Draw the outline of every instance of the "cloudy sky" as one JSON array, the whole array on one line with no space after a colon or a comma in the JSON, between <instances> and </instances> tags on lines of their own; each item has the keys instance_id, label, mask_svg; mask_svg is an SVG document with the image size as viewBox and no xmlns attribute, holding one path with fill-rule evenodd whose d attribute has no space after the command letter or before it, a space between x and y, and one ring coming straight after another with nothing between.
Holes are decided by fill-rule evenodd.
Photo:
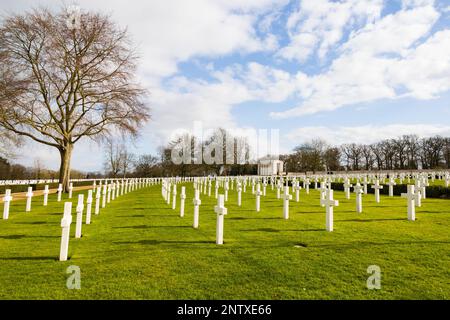
<instances>
[{"instance_id":1,"label":"cloudy sky","mask_svg":"<svg viewBox=\"0 0 450 320\"><path fill-rule=\"evenodd\" d=\"M202 121L204 128L221 126L230 129L279 129L281 151L285 152L302 142L320 136L332 144L351 142L370 143L381 139L412 133L422 136L450 134L450 2L446 0L344 0L338 1L316 0L291 1L249 0L167 0L133 1L105 0L68 2L27 0L0 1L0 12L4 15L13 12L22 12L36 5L57 9L64 4L76 4L85 9L109 13L120 24L127 27L140 52L141 58L138 77L149 90L152 120L144 129L134 148L137 153L153 153L178 128L193 128L193 121ZM102 166L102 152L96 144L85 141L76 146L73 167L85 170L100 170ZM45 161L50 168L56 168L58 156L53 150L31 144L19 161L30 165L37 156Z\"/></svg>"}]
</instances>

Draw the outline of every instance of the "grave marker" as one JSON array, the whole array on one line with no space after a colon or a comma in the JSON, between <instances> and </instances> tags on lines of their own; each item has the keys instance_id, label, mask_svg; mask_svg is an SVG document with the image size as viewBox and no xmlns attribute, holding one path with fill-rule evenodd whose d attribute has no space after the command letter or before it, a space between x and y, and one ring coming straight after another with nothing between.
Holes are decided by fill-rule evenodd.
<instances>
[{"instance_id":1,"label":"grave marker","mask_svg":"<svg viewBox=\"0 0 450 320\"><path fill-rule=\"evenodd\" d=\"M86 202L87 205L86 210L86 223L88 226L91 222L91 214L93 198L92 195L93 191L92 190L88 190L88 194Z\"/></svg>"},{"instance_id":2,"label":"grave marker","mask_svg":"<svg viewBox=\"0 0 450 320\"><path fill-rule=\"evenodd\" d=\"M415 191L415 186L413 185L408 185L407 188L407 193L401 193L401 197L406 198L407 200L407 214L408 220L413 221L415 221L415 200L418 195Z\"/></svg>"},{"instance_id":3,"label":"grave marker","mask_svg":"<svg viewBox=\"0 0 450 320\"><path fill-rule=\"evenodd\" d=\"M333 199L333 190L331 189L327 189L326 194L326 198L321 200L321 204L325 205L326 211L326 230L330 232L333 231L333 219L334 221L333 212L333 207L339 205L338 201Z\"/></svg>"},{"instance_id":4,"label":"grave marker","mask_svg":"<svg viewBox=\"0 0 450 320\"><path fill-rule=\"evenodd\" d=\"M186 189L185 186L183 186L181 187L180 202L180 217L184 217L184 211L186 195L185 190Z\"/></svg>"},{"instance_id":5,"label":"grave marker","mask_svg":"<svg viewBox=\"0 0 450 320\"><path fill-rule=\"evenodd\" d=\"M67 201L64 205L64 213L63 217L61 221L62 232L60 250L60 256L59 261L67 261L68 254L68 250L70 234L70 226L72 222L72 214L71 216L72 203Z\"/></svg>"},{"instance_id":6,"label":"grave marker","mask_svg":"<svg viewBox=\"0 0 450 320\"><path fill-rule=\"evenodd\" d=\"M289 194L289 186L285 186L284 190L283 201L283 215L284 219L289 219L289 202L292 198L292 195Z\"/></svg>"},{"instance_id":7,"label":"grave marker","mask_svg":"<svg viewBox=\"0 0 450 320\"><path fill-rule=\"evenodd\" d=\"M223 244L223 237L224 221L224 217L227 213L227 208L224 207L224 195L219 195L218 200L217 206L214 207L214 210L217 215L216 234L216 244L221 245Z\"/></svg>"},{"instance_id":8,"label":"grave marker","mask_svg":"<svg viewBox=\"0 0 450 320\"><path fill-rule=\"evenodd\" d=\"M195 196L193 200L194 208L194 219L193 226L194 228L198 228L199 224L199 206L201 205L200 194L198 189L196 189L195 192Z\"/></svg>"},{"instance_id":9,"label":"grave marker","mask_svg":"<svg viewBox=\"0 0 450 320\"><path fill-rule=\"evenodd\" d=\"M82 233L82 224L84 205L84 196L85 195L82 194L78 195L78 203L76 209L77 216L76 217L76 223L75 238L81 238Z\"/></svg>"},{"instance_id":10,"label":"grave marker","mask_svg":"<svg viewBox=\"0 0 450 320\"><path fill-rule=\"evenodd\" d=\"M3 199L4 203L3 218L5 220L7 220L9 217L10 202L11 202L13 198L12 199L11 193L11 189L6 189L5 191L5 195Z\"/></svg>"},{"instance_id":11,"label":"grave marker","mask_svg":"<svg viewBox=\"0 0 450 320\"><path fill-rule=\"evenodd\" d=\"M31 211L31 203L33 195L33 191L32 187L28 187L28 190L26 194L26 210L24 211L28 212Z\"/></svg>"},{"instance_id":12,"label":"grave marker","mask_svg":"<svg viewBox=\"0 0 450 320\"><path fill-rule=\"evenodd\" d=\"M383 186L380 185L378 179L376 179L375 184L370 187L373 189L374 189L375 197L376 204L380 202L380 189L383 189Z\"/></svg>"}]
</instances>

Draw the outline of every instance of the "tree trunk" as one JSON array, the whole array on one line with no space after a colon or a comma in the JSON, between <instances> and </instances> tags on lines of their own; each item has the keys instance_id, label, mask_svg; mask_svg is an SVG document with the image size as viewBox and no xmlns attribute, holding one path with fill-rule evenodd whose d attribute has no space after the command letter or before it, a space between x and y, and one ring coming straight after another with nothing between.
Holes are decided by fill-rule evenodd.
<instances>
[{"instance_id":1,"label":"tree trunk","mask_svg":"<svg viewBox=\"0 0 450 320\"><path fill-rule=\"evenodd\" d=\"M63 192L68 192L69 188L70 180L70 172L71 170L70 165L71 157L73 149L73 145L71 144L67 144L67 145L63 147L59 150L61 159L59 177L59 183L62 184Z\"/></svg>"}]
</instances>

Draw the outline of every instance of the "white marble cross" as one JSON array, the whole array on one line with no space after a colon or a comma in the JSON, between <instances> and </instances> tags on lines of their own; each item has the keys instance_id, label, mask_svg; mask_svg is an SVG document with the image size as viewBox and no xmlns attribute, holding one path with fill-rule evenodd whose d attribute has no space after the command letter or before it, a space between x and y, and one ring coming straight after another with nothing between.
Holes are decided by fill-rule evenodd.
<instances>
[{"instance_id":1,"label":"white marble cross","mask_svg":"<svg viewBox=\"0 0 450 320\"><path fill-rule=\"evenodd\" d=\"M368 190L367 191L368 181L367 176L364 176L363 183L362 181L363 185L364 190L363 188L364 191L364 194L367 194Z\"/></svg>"},{"instance_id":2,"label":"white marble cross","mask_svg":"<svg viewBox=\"0 0 450 320\"><path fill-rule=\"evenodd\" d=\"M331 189L327 189L326 194L326 198L321 200L321 204L326 207L326 230L330 232L333 231L333 219L334 221L333 212L333 207L339 205L338 201L333 199L333 190Z\"/></svg>"},{"instance_id":3,"label":"white marble cross","mask_svg":"<svg viewBox=\"0 0 450 320\"><path fill-rule=\"evenodd\" d=\"M362 211L362 200L363 188L360 184L359 182L353 187L356 195L356 211L357 213L361 213Z\"/></svg>"},{"instance_id":4,"label":"white marble cross","mask_svg":"<svg viewBox=\"0 0 450 320\"><path fill-rule=\"evenodd\" d=\"M168 183L166 191L167 191L167 197L166 195L167 203L169 206L171 202L171 189L172 187L170 183Z\"/></svg>"},{"instance_id":5,"label":"white marble cross","mask_svg":"<svg viewBox=\"0 0 450 320\"><path fill-rule=\"evenodd\" d=\"M95 198L96 198L95 207L95 215L97 215L99 214L100 206L101 189L101 185L97 187Z\"/></svg>"},{"instance_id":6,"label":"white marble cross","mask_svg":"<svg viewBox=\"0 0 450 320\"><path fill-rule=\"evenodd\" d=\"M60 255L59 260L62 261L67 261L68 254L68 250L70 234L70 226L72 222L72 217L71 213L72 207L72 203L67 201L64 205L64 213L63 217L61 221L62 232L60 248Z\"/></svg>"},{"instance_id":7,"label":"white marble cross","mask_svg":"<svg viewBox=\"0 0 450 320\"><path fill-rule=\"evenodd\" d=\"M320 203L323 208L324 206L324 204L322 204L322 200L324 200L326 196L326 191L328 190L327 185L327 183L325 182L320 182L320 189L319 187L320 195Z\"/></svg>"},{"instance_id":8,"label":"white marble cross","mask_svg":"<svg viewBox=\"0 0 450 320\"><path fill-rule=\"evenodd\" d=\"M112 183L109 183L107 189L107 200L106 200L108 204L110 203L111 199L111 193Z\"/></svg>"},{"instance_id":9,"label":"white marble cross","mask_svg":"<svg viewBox=\"0 0 450 320\"><path fill-rule=\"evenodd\" d=\"M293 186L293 188L295 192L296 202L299 202L300 198L300 188L301 190L300 182L298 181L296 181Z\"/></svg>"},{"instance_id":10,"label":"white marble cross","mask_svg":"<svg viewBox=\"0 0 450 320\"><path fill-rule=\"evenodd\" d=\"M224 207L224 202L225 204L224 198L224 194L223 196L222 194L218 196L218 202L216 206L214 208L215 213L217 214L216 235L216 244L221 245L223 244L223 239L224 221L224 217L227 213L227 208Z\"/></svg>"},{"instance_id":11,"label":"white marble cross","mask_svg":"<svg viewBox=\"0 0 450 320\"><path fill-rule=\"evenodd\" d=\"M93 195L92 197L93 192L92 190L88 190L88 194L86 202L87 205L86 210L86 223L88 226L91 222L91 213L92 209Z\"/></svg>"},{"instance_id":12,"label":"white marble cross","mask_svg":"<svg viewBox=\"0 0 450 320\"><path fill-rule=\"evenodd\" d=\"M220 187L218 182L216 179L215 184L215 197L217 200L218 196L219 188Z\"/></svg>"},{"instance_id":13,"label":"white marble cross","mask_svg":"<svg viewBox=\"0 0 450 320\"><path fill-rule=\"evenodd\" d=\"M49 188L49 186L47 185L45 185L43 193L44 195L43 206L47 206L48 202Z\"/></svg>"},{"instance_id":14,"label":"white marble cross","mask_svg":"<svg viewBox=\"0 0 450 320\"><path fill-rule=\"evenodd\" d=\"M184 186L181 187L180 202L180 217L184 217L185 200L186 198L186 187Z\"/></svg>"},{"instance_id":15,"label":"white marble cross","mask_svg":"<svg viewBox=\"0 0 450 320\"><path fill-rule=\"evenodd\" d=\"M11 190L12 189L7 189L6 188L5 193L3 200L4 204L3 217L4 220L7 220L9 217L10 202L12 201Z\"/></svg>"},{"instance_id":16,"label":"white marble cross","mask_svg":"<svg viewBox=\"0 0 450 320\"><path fill-rule=\"evenodd\" d=\"M113 182L111 184L111 200L114 201L116 196L116 184L117 183Z\"/></svg>"},{"instance_id":17,"label":"white marble cross","mask_svg":"<svg viewBox=\"0 0 450 320\"><path fill-rule=\"evenodd\" d=\"M262 195L261 188L260 184L258 183L256 186L256 190L255 194L256 198L256 212L259 212L260 210L260 196Z\"/></svg>"},{"instance_id":18,"label":"white marble cross","mask_svg":"<svg viewBox=\"0 0 450 320\"><path fill-rule=\"evenodd\" d=\"M212 185L211 179L209 179L208 184L208 196L211 197L211 193Z\"/></svg>"},{"instance_id":19,"label":"white marble cross","mask_svg":"<svg viewBox=\"0 0 450 320\"><path fill-rule=\"evenodd\" d=\"M238 192L237 200L237 204L240 208L241 204L242 196L242 186L241 182L238 182L237 185L237 194Z\"/></svg>"},{"instance_id":20,"label":"white marble cross","mask_svg":"<svg viewBox=\"0 0 450 320\"><path fill-rule=\"evenodd\" d=\"M26 210L24 211L28 212L31 211L31 204L33 195L33 191L32 187L28 187L28 190L26 194Z\"/></svg>"},{"instance_id":21,"label":"white marble cross","mask_svg":"<svg viewBox=\"0 0 450 320\"><path fill-rule=\"evenodd\" d=\"M421 181L418 179L416 179L415 184L415 190L414 190L416 195L415 198L415 204L417 207L421 207L422 192L422 188Z\"/></svg>"},{"instance_id":22,"label":"white marble cross","mask_svg":"<svg viewBox=\"0 0 450 320\"><path fill-rule=\"evenodd\" d=\"M393 197L393 186L397 184L396 183L394 179L392 178L390 178L388 183L389 187L389 197Z\"/></svg>"},{"instance_id":23,"label":"white marble cross","mask_svg":"<svg viewBox=\"0 0 450 320\"><path fill-rule=\"evenodd\" d=\"M103 184L102 199L102 208L105 208L106 204L107 196L107 185L106 182L104 186Z\"/></svg>"},{"instance_id":24,"label":"white marble cross","mask_svg":"<svg viewBox=\"0 0 450 320\"><path fill-rule=\"evenodd\" d=\"M380 202L380 189L383 189L383 186L380 185L378 179L376 179L375 184L370 187L373 189L374 189L375 197L376 204Z\"/></svg>"},{"instance_id":25,"label":"white marble cross","mask_svg":"<svg viewBox=\"0 0 450 320\"><path fill-rule=\"evenodd\" d=\"M177 188L176 184L174 184L173 189L173 194L172 205L172 209L175 210L176 208L176 202Z\"/></svg>"},{"instance_id":26,"label":"white marble cross","mask_svg":"<svg viewBox=\"0 0 450 320\"><path fill-rule=\"evenodd\" d=\"M285 186L284 188L283 203L283 215L284 219L289 219L289 202L292 198L292 195L289 194L289 186Z\"/></svg>"},{"instance_id":27,"label":"white marble cross","mask_svg":"<svg viewBox=\"0 0 450 320\"><path fill-rule=\"evenodd\" d=\"M421 187L421 197L424 199L426 199L426 186L429 186L428 177L426 176L424 176L422 180Z\"/></svg>"},{"instance_id":28,"label":"white marble cross","mask_svg":"<svg viewBox=\"0 0 450 320\"><path fill-rule=\"evenodd\" d=\"M198 189L196 189L195 192L195 196L193 200L194 208L194 219L193 226L194 228L198 228L199 224L199 206L201 205L200 194Z\"/></svg>"},{"instance_id":29,"label":"white marble cross","mask_svg":"<svg viewBox=\"0 0 450 320\"><path fill-rule=\"evenodd\" d=\"M68 198L71 199L72 197L73 187L73 183L70 183L69 186L69 193Z\"/></svg>"},{"instance_id":30,"label":"white marble cross","mask_svg":"<svg viewBox=\"0 0 450 320\"><path fill-rule=\"evenodd\" d=\"M76 209L76 214L77 212L76 219L76 223L75 238L81 238L82 232L82 222L83 218L84 202L84 196L83 194L79 194L78 197L78 203Z\"/></svg>"},{"instance_id":31,"label":"white marble cross","mask_svg":"<svg viewBox=\"0 0 450 320\"><path fill-rule=\"evenodd\" d=\"M282 186L282 182L280 181L278 181L277 186L277 199L280 199L280 195Z\"/></svg>"},{"instance_id":32,"label":"white marble cross","mask_svg":"<svg viewBox=\"0 0 450 320\"><path fill-rule=\"evenodd\" d=\"M228 198L229 184L228 179L225 183L224 190L224 197L226 203L228 201Z\"/></svg>"},{"instance_id":33,"label":"white marble cross","mask_svg":"<svg viewBox=\"0 0 450 320\"><path fill-rule=\"evenodd\" d=\"M60 202L61 200L62 193L63 187L62 189L62 184L59 184L57 191L57 202Z\"/></svg>"},{"instance_id":34,"label":"white marble cross","mask_svg":"<svg viewBox=\"0 0 450 320\"><path fill-rule=\"evenodd\" d=\"M350 199L350 189L352 186L352 184L350 184L349 178L346 178L344 184L343 184L345 196L346 196L346 199Z\"/></svg>"},{"instance_id":35,"label":"white marble cross","mask_svg":"<svg viewBox=\"0 0 450 320\"><path fill-rule=\"evenodd\" d=\"M408 199L407 200L407 212L408 220L413 221L415 221L415 199L419 196L415 191L415 186L413 185L408 185L407 188L407 193L401 193L401 197Z\"/></svg>"},{"instance_id":36,"label":"white marble cross","mask_svg":"<svg viewBox=\"0 0 450 320\"><path fill-rule=\"evenodd\" d=\"M304 185L306 193L307 194L309 194L309 187L311 183L310 184L310 179L308 178L307 177L304 181Z\"/></svg>"}]
</instances>

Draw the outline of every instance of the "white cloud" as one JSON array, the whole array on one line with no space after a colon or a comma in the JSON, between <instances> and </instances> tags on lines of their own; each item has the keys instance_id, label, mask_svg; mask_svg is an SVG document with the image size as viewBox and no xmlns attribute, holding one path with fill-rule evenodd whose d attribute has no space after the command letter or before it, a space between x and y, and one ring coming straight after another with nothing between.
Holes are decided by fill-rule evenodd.
<instances>
[{"instance_id":1,"label":"white cloud","mask_svg":"<svg viewBox=\"0 0 450 320\"><path fill-rule=\"evenodd\" d=\"M259 16L284 5L286 1L262 0L233 1L227 0L212 1L206 0L192 0L188 1L178 0L126 2L121 0L100 0L94 1L80 0L76 2L82 9L90 9L111 14L114 20L127 27L143 58L140 65L142 73L147 77L164 77L176 73L178 63L197 56L217 57L236 52L248 53L257 51L272 50L276 48L276 42L272 34L265 37L258 37L255 28L255 24ZM28 9L40 5L46 5L51 8L57 8L54 2L49 0L34 1L26 0L18 0L1 6L4 12Z\"/></svg>"},{"instance_id":2,"label":"white cloud","mask_svg":"<svg viewBox=\"0 0 450 320\"><path fill-rule=\"evenodd\" d=\"M337 44L344 36L344 31L349 29L354 26L372 22L378 19L380 15L382 7L382 0L372 0L363 2L356 0L347 0L338 2L325 0L307 1L304 0L299 3L297 10L290 14L286 25L290 39L290 44L279 50L278 55L286 59L304 62L317 51L319 58L323 59L331 48Z\"/></svg>"},{"instance_id":3,"label":"white cloud","mask_svg":"<svg viewBox=\"0 0 450 320\"><path fill-rule=\"evenodd\" d=\"M396 138L404 135L415 134L421 137L427 137L437 135L447 136L450 135L450 126L446 125L414 124L393 124L380 126L373 124L368 125L358 126L351 127L347 126L330 127L320 126L313 126L298 128L288 133L285 137L291 149L297 145L315 138L321 138L334 145L338 145L346 143L355 143L368 144L380 141L384 139Z\"/></svg>"},{"instance_id":4,"label":"white cloud","mask_svg":"<svg viewBox=\"0 0 450 320\"><path fill-rule=\"evenodd\" d=\"M443 30L424 40L439 17L439 13L432 6L420 6L407 10L400 10L394 14L388 15L352 34L346 43L342 45L341 55L333 61L328 71L308 77L301 73L297 74L303 81L297 85L303 100L298 106L283 112L274 112L270 115L276 118L284 118L324 111L334 110L343 106L386 98L393 99L406 96L424 99L429 99L450 88L450 30Z\"/></svg>"}]
</instances>

